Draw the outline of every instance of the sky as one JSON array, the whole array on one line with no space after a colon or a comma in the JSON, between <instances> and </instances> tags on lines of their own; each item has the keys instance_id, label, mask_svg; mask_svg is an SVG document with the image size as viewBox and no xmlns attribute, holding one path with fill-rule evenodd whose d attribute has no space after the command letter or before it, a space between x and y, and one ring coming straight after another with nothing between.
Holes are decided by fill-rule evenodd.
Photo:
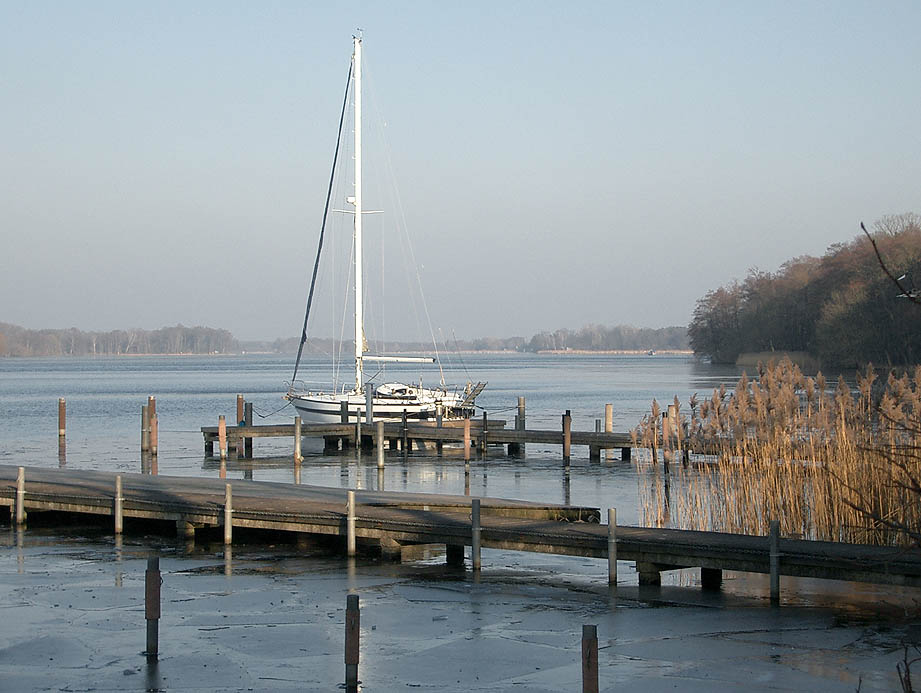
<instances>
[{"instance_id":1,"label":"sky","mask_svg":"<svg viewBox=\"0 0 921 693\"><path fill-rule=\"evenodd\" d=\"M364 166L369 179L391 171L396 194L367 183L366 206L384 212L368 218L370 258L379 275L422 286L433 331L459 338L521 335L594 324L651 327L687 324L699 297L755 268L771 272L793 256L818 255L886 215L921 211L921 3L915 2L324 2L60 2L0 0L0 320L30 328L153 329L177 323L227 328L242 340L287 337L300 333L355 30L363 29L367 114L376 118L379 148L369 147ZM425 311L398 292L374 315L392 339L426 337ZM336 284L349 273L323 267L329 289L317 294L335 308L318 312L310 334L335 337ZM402 242L376 241L390 223L403 221L413 250L400 261L377 262ZM341 253L351 241L345 236L329 243ZM371 277L368 302L382 292Z\"/></svg>"}]
</instances>

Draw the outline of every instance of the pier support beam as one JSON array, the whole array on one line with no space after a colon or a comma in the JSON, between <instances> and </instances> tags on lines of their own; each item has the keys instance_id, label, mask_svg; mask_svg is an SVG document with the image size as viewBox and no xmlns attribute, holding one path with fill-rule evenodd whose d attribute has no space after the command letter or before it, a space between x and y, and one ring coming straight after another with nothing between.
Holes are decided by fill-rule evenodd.
<instances>
[{"instance_id":1,"label":"pier support beam","mask_svg":"<svg viewBox=\"0 0 921 693\"><path fill-rule=\"evenodd\" d=\"M18 467L17 474L17 485L15 511L15 524L20 527L25 523L26 515L24 507L25 481L25 467Z\"/></svg>"},{"instance_id":2,"label":"pier support beam","mask_svg":"<svg viewBox=\"0 0 921 693\"><path fill-rule=\"evenodd\" d=\"M114 513L114 533L119 536L123 530L123 500L122 475L116 475L115 482Z\"/></svg>"},{"instance_id":3,"label":"pier support beam","mask_svg":"<svg viewBox=\"0 0 921 693\"><path fill-rule=\"evenodd\" d=\"M660 568L657 564L646 562L636 561L636 570L638 574L640 585L655 586L661 585L661 577Z\"/></svg>"}]
</instances>

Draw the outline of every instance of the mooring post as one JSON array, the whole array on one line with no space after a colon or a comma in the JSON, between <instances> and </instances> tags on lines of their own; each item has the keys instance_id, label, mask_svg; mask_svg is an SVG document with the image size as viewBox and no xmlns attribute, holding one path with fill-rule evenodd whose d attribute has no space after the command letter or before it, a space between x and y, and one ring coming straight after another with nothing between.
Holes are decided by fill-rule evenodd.
<instances>
[{"instance_id":1,"label":"mooring post","mask_svg":"<svg viewBox=\"0 0 921 693\"><path fill-rule=\"evenodd\" d=\"M361 439L361 413L360 409L356 412L355 437L355 447L359 450L361 447L362 442Z\"/></svg>"},{"instance_id":2,"label":"mooring post","mask_svg":"<svg viewBox=\"0 0 921 693\"><path fill-rule=\"evenodd\" d=\"M470 418L466 417L464 421L464 431L463 429L464 440L463 444L464 450L464 458L465 462L469 462L470 458L471 430L471 425Z\"/></svg>"},{"instance_id":3,"label":"mooring post","mask_svg":"<svg viewBox=\"0 0 921 693\"><path fill-rule=\"evenodd\" d=\"M294 460L296 464L300 463L303 459L301 450L302 424L301 418L299 415L294 418Z\"/></svg>"},{"instance_id":4,"label":"mooring post","mask_svg":"<svg viewBox=\"0 0 921 693\"><path fill-rule=\"evenodd\" d=\"M563 460L567 465L570 461L571 437L571 410L566 410L565 414L562 417L563 448L562 452Z\"/></svg>"},{"instance_id":5,"label":"mooring post","mask_svg":"<svg viewBox=\"0 0 921 693\"><path fill-rule=\"evenodd\" d=\"M115 482L114 515L114 533L119 536L123 531L123 494L122 475L116 475Z\"/></svg>"},{"instance_id":6,"label":"mooring post","mask_svg":"<svg viewBox=\"0 0 921 693\"><path fill-rule=\"evenodd\" d=\"M158 453L158 418L156 406L156 398L153 396L148 396L148 419L149 441L149 450L152 455L156 456Z\"/></svg>"},{"instance_id":7,"label":"mooring post","mask_svg":"<svg viewBox=\"0 0 921 693\"><path fill-rule=\"evenodd\" d=\"M232 504L232 485L228 482L225 486L224 522L224 544L228 545L232 544L232 517L233 513Z\"/></svg>"},{"instance_id":8,"label":"mooring post","mask_svg":"<svg viewBox=\"0 0 921 693\"><path fill-rule=\"evenodd\" d=\"M609 403L605 405L605 414L604 433L613 433L613 405Z\"/></svg>"},{"instance_id":9,"label":"mooring post","mask_svg":"<svg viewBox=\"0 0 921 693\"><path fill-rule=\"evenodd\" d=\"M242 394L238 394L236 402L236 424L238 427L245 426L245 401ZM238 458L245 456L245 444L242 435L237 435L236 454Z\"/></svg>"},{"instance_id":10,"label":"mooring post","mask_svg":"<svg viewBox=\"0 0 921 693\"><path fill-rule=\"evenodd\" d=\"M597 625L583 625L582 630L582 689L583 693L599 693L598 651Z\"/></svg>"},{"instance_id":11,"label":"mooring post","mask_svg":"<svg viewBox=\"0 0 921 693\"><path fill-rule=\"evenodd\" d=\"M142 405L141 410L141 452L148 452L150 448L149 412L148 405Z\"/></svg>"},{"instance_id":12,"label":"mooring post","mask_svg":"<svg viewBox=\"0 0 921 693\"><path fill-rule=\"evenodd\" d=\"M482 416L482 419L481 452L485 455L487 451L488 423L488 415L485 409Z\"/></svg>"},{"instance_id":13,"label":"mooring post","mask_svg":"<svg viewBox=\"0 0 921 693\"><path fill-rule=\"evenodd\" d=\"M349 417L348 408L348 403L346 400L342 400L340 404L340 422L347 425Z\"/></svg>"},{"instance_id":14,"label":"mooring post","mask_svg":"<svg viewBox=\"0 0 921 693\"><path fill-rule=\"evenodd\" d=\"M436 406L436 427L440 430L443 426L443 405L439 403ZM443 454L443 441L439 438L436 442L436 454L440 456Z\"/></svg>"},{"instance_id":15,"label":"mooring post","mask_svg":"<svg viewBox=\"0 0 921 693\"><path fill-rule=\"evenodd\" d=\"M519 395L518 400L517 426L519 430L525 431L526 427L526 404L525 397Z\"/></svg>"},{"instance_id":16,"label":"mooring post","mask_svg":"<svg viewBox=\"0 0 921 693\"><path fill-rule=\"evenodd\" d=\"M370 383L366 385L365 392L366 401L365 414L365 422L370 426L373 422L373 400L374 388Z\"/></svg>"},{"instance_id":17,"label":"mooring post","mask_svg":"<svg viewBox=\"0 0 921 693\"><path fill-rule=\"evenodd\" d=\"M616 508L608 508L608 579L609 585L617 585L617 555L616 532Z\"/></svg>"},{"instance_id":18,"label":"mooring post","mask_svg":"<svg viewBox=\"0 0 921 693\"><path fill-rule=\"evenodd\" d=\"M347 555L352 558L356 553L356 533L355 523L356 521L355 494L354 490L349 490L347 496Z\"/></svg>"},{"instance_id":19,"label":"mooring post","mask_svg":"<svg viewBox=\"0 0 921 693\"><path fill-rule=\"evenodd\" d=\"M379 469L383 469L385 465L384 446L385 446L384 431L384 422L380 419L376 424L377 452L377 465Z\"/></svg>"},{"instance_id":20,"label":"mooring post","mask_svg":"<svg viewBox=\"0 0 921 693\"><path fill-rule=\"evenodd\" d=\"M150 416L150 454L155 457L158 455L158 418L155 413L153 416Z\"/></svg>"},{"instance_id":21,"label":"mooring post","mask_svg":"<svg viewBox=\"0 0 921 693\"><path fill-rule=\"evenodd\" d=\"M17 471L17 481L16 500L15 521L17 526L22 526L25 521L26 515L24 507L25 483L25 468L20 466Z\"/></svg>"},{"instance_id":22,"label":"mooring post","mask_svg":"<svg viewBox=\"0 0 921 693\"><path fill-rule=\"evenodd\" d=\"M252 427L253 423L253 406L252 402L245 402L244 407L244 425L247 427ZM253 454L253 439L251 436L244 439L244 458L252 458Z\"/></svg>"},{"instance_id":23,"label":"mooring post","mask_svg":"<svg viewBox=\"0 0 921 693\"><path fill-rule=\"evenodd\" d=\"M401 417L401 448L405 455L407 451L408 439L408 433L407 429L408 425L407 418L407 410L403 409Z\"/></svg>"},{"instance_id":24,"label":"mooring post","mask_svg":"<svg viewBox=\"0 0 921 693\"><path fill-rule=\"evenodd\" d=\"M346 692L355 693L358 688L358 672L360 645L360 621L359 598L358 594L348 594L345 621L345 662Z\"/></svg>"},{"instance_id":25,"label":"mooring post","mask_svg":"<svg viewBox=\"0 0 921 693\"><path fill-rule=\"evenodd\" d=\"M219 415L218 433L219 439L219 446L220 456L222 460L226 460L227 456L227 438L226 421L224 415Z\"/></svg>"},{"instance_id":26,"label":"mooring post","mask_svg":"<svg viewBox=\"0 0 921 693\"><path fill-rule=\"evenodd\" d=\"M59 398L58 405L58 434L62 439L66 434L66 405L65 398Z\"/></svg>"},{"instance_id":27,"label":"mooring post","mask_svg":"<svg viewBox=\"0 0 921 693\"><path fill-rule=\"evenodd\" d=\"M158 655L158 640L159 620L161 616L160 600L161 584L161 578L159 568L159 556L149 556L147 568L145 575L145 613L147 624L146 656L150 659L156 659Z\"/></svg>"},{"instance_id":28,"label":"mooring post","mask_svg":"<svg viewBox=\"0 0 921 693\"><path fill-rule=\"evenodd\" d=\"M779 544L780 522L773 519L770 523L770 536L769 540L770 548L770 601L773 607L779 605L780 601L780 576L779 569L780 559Z\"/></svg>"},{"instance_id":29,"label":"mooring post","mask_svg":"<svg viewBox=\"0 0 921 693\"><path fill-rule=\"evenodd\" d=\"M481 507L479 498L473 498L471 501L472 545L472 561L473 569L476 573L481 570Z\"/></svg>"}]
</instances>

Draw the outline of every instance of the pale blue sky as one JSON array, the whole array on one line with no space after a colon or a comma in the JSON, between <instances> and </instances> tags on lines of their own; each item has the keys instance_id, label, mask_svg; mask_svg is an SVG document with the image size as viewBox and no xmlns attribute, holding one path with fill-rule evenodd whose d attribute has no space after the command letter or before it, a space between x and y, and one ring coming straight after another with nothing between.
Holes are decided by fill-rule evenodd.
<instances>
[{"instance_id":1,"label":"pale blue sky","mask_svg":"<svg viewBox=\"0 0 921 693\"><path fill-rule=\"evenodd\" d=\"M590 323L654 326L688 323L696 298L754 267L774 271L784 260L854 238L861 222L921 208L921 2L698 3L530 2L409 3L209 2L0 2L0 294L0 320L31 327L154 328L178 322L226 327L242 338L293 336L299 332L354 29L363 27L370 100L382 117L434 327L461 337L523 334ZM398 306L389 306L389 337L418 336ZM368 203L398 217L380 199ZM334 333L321 319L317 335Z\"/></svg>"}]
</instances>

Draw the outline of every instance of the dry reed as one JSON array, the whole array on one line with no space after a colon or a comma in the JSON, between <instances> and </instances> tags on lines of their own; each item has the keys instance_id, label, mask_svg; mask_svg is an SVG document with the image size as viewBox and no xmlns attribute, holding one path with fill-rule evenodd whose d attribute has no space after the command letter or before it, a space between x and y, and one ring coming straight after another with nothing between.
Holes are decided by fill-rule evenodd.
<instances>
[{"instance_id":1,"label":"dry reed","mask_svg":"<svg viewBox=\"0 0 921 693\"><path fill-rule=\"evenodd\" d=\"M680 414L676 425L688 449L704 453L683 464L669 464L669 451L663 448L662 420L657 402L633 435L652 454L636 456L644 524L765 535L773 518L779 520L784 535L823 540L894 545L921 545L921 368L901 376L891 373L882 385L872 367L858 374L856 392L842 379L831 390L820 372L815 378L805 376L787 359L760 367L759 377L751 381L743 374L731 395L723 386L703 402L691 397L689 418Z\"/></svg>"}]
</instances>

